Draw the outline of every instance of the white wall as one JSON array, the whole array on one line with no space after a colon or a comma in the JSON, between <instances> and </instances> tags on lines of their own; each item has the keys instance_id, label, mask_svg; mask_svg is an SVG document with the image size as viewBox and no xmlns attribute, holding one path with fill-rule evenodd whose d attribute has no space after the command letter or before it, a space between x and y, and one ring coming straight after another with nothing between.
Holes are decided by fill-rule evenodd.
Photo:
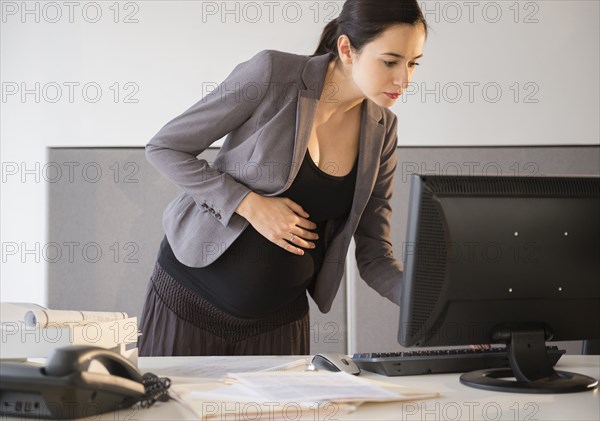
<instances>
[{"instance_id":1,"label":"white wall","mask_svg":"<svg viewBox=\"0 0 600 421\"><path fill-rule=\"evenodd\" d=\"M47 244L46 191L48 184L59 177L72 177L94 181L98 167L92 163L47 163L46 148L50 146L143 146L163 124L201 98L214 83L218 83L240 62L262 49L275 49L311 55L326 22L337 15L343 2L309 1L249 2L157 1L39 2L3 1L1 5L1 151L2 169L1 198L1 300L46 303L46 269L51 249ZM400 116L400 141L406 145L520 145L599 144L599 1L422 1L431 29L424 57L409 91L392 109ZM116 167L100 169L103 177L115 177ZM117 163L122 178L125 163Z\"/></svg>"}]
</instances>

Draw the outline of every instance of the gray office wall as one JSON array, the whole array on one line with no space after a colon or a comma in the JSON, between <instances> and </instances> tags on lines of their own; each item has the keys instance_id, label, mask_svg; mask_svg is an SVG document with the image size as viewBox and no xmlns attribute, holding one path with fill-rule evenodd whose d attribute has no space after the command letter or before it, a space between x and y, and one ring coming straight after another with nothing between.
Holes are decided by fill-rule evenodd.
<instances>
[{"instance_id":1,"label":"gray office wall","mask_svg":"<svg viewBox=\"0 0 600 421\"><path fill-rule=\"evenodd\" d=\"M126 311L131 315L140 315L145 291L162 236L162 213L167 203L179 193L178 188L166 180L145 160L143 148L48 148L48 159L48 241L41 254L48 263L48 304L50 308L113 311ZM395 179L394 212L392 224L396 256L401 259L407 213L408 181L412 173L532 175L539 174L600 174L600 147L571 146L567 147L500 147L398 148L399 163ZM331 312L320 314L311 301L311 352L362 352L401 349L396 341L398 308L367 287L354 270L354 257L349 256L347 278L342 285ZM218 149L209 149L202 156L210 162L214 159ZM573 353L577 351L577 345L570 345Z\"/></svg>"}]
</instances>

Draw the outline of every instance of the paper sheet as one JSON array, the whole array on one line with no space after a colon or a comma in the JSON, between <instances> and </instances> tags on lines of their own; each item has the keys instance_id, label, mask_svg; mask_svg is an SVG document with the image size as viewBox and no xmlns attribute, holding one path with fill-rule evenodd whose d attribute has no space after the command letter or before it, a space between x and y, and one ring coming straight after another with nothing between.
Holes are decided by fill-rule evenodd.
<instances>
[{"instance_id":1,"label":"paper sheet","mask_svg":"<svg viewBox=\"0 0 600 421\"><path fill-rule=\"evenodd\" d=\"M320 419L327 419L332 416L353 412L362 402L379 402L402 401L431 398L440 395L436 392L418 390L380 381L374 382L344 373L288 371L284 372L273 372L233 373L229 376L234 383L207 390L205 385L181 384L172 386L172 390L185 405L189 409L195 412L198 417L206 420L221 417L225 414L241 414L252 419L265 416L269 419L305 419L313 419L318 415Z\"/></svg>"},{"instance_id":2,"label":"paper sheet","mask_svg":"<svg viewBox=\"0 0 600 421\"><path fill-rule=\"evenodd\" d=\"M294 369L301 369L309 365L310 361L305 358L301 358L291 361L287 357L279 359L273 356L241 356L236 358L212 356L214 357L204 357L198 360L189 360L185 358L170 365L161 364L160 372L168 373L169 376L176 377L207 378L216 379L224 377L229 373L249 372L260 371L270 371Z\"/></svg>"},{"instance_id":3,"label":"paper sheet","mask_svg":"<svg viewBox=\"0 0 600 421\"><path fill-rule=\"evenodd\" d=\"M334 403L330 402L318 403L287 402L281 403L256 400L243 401L239 400L221 400L217 399L203 400L194 400L184 393L180 395L181 391L170 390L170 397L181 404L180 405L192 414L194 419L203 420L244 420L251 421L266 420L270 421L281 420L308 420L312 421L319 420L336 420L335 416L354 412L361 403Z\"/></svg>"},{"instance_id":4,"label":"paper sheet","mask_svg":"<svg viewBox=\"0 0 600 421\"><path fill-rule=\"evenodd\" d=\"M239 382L239 393L242 397L241 391L246 390L245 396L251 396L255 398L263 398L273 401L293 402L356 401L374 400L381 401L398 399L398 395L357 377L343 372L321 372L263 372L230 374L231 377Z\"/></svg>"}]
</instances>

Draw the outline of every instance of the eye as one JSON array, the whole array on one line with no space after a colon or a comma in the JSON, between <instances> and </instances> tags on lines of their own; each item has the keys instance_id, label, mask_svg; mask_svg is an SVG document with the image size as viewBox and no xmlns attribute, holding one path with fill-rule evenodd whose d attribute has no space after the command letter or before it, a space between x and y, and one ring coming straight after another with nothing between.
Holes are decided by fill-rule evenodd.
<instances>
[{"instance_id":1,"label":"eye","mask_svg":"<svg viewBox=\"0 0 600 421\"><path fill-rule=\"evenodd\" d=\"M389 67L391 67L397 64L397 62L391 61L384 61L384 64Z\"/></svg>"},{"instance_id":2,"label":"eye","mask_svg":"<svg viewBox=\"0 0 600 421\"><path fill-rule=\"evenodd\" d=\"M409 66L412 67L419 66L420 64L421 63L414 62L412 63L410 63Z\"/></svg>"}]
</instances>

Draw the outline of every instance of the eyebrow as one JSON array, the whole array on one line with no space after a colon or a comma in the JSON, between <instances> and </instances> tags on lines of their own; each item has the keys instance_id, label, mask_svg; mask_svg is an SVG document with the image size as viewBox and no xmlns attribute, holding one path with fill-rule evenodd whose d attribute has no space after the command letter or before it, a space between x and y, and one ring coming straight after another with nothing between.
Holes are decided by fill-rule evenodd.
<instances>
[{"instance_id":1,"label":"eyebrow","mask_svg":"<svg viewBox=\"0 0 600 421\"><path fill-rule=\"evenodd\" d=\"M395 53L391 52L387 52L389 53L383 53L380 55L388 55L396 57L402 59L406 58L400 54ZM420 55L413 58L413 60L420 58L424 55L422 54L420 54Z\"/></svg>"}]
</instances>

